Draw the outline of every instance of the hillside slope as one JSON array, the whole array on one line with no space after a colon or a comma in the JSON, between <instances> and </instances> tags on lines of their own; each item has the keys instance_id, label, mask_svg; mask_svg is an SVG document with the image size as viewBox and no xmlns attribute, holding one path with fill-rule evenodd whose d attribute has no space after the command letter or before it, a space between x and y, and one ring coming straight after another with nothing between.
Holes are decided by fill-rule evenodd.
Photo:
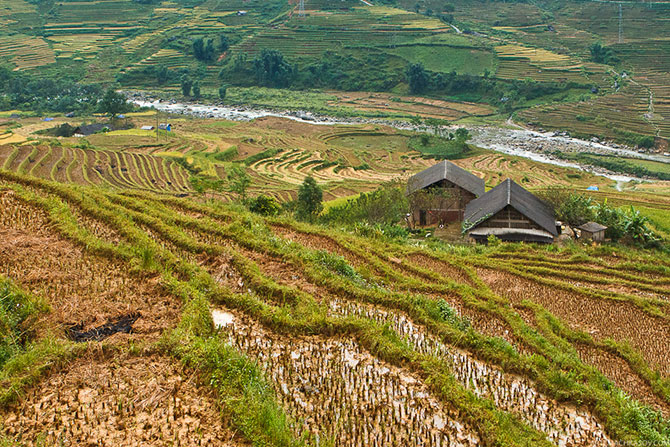
<instances>
[{"instance_id":1,"label":"hillside slope","mask_svg":"<svg viewBox=\"0 0 670 447\"><path fill-rule=\"evenodd\" d=\"M455 0L448 4L431 0L386 2L369 6L360 2L307 0L304 17L298 14L296 1L218 1L138 2L129 0L43 1L7 0L0 14L0 56L11 68L40 76L68 76L87 82L119 82L122 87L163 90L177 96L183 75L202 83L204 95L214 98L220 85L237 87L265 85L352 91L387 91L397 95L408 94L407 64L421 63L434 78L424 93L438 98L487 103L506 116L516 110L518 120L538 126L615 139L635 144L640 135L670 138L670 90L667 21L670 15L670 2L636 2L623 5L620 37L618 3L544 0L530 3ZM279 51L286 60L284 78L273 80L259 77L253 61L266 49ZM594 59L589 48L599 42L606 50ZM192 43L204 38L200 61Z\"/></svg>"},{"instance_id":2,"label":"hillside slope","mask_svg":"<svg viewBox=\"0 0 670 447\"><path fill-rule=\"evenodd\" d=\"M236 207L134 192L116 192L65 185L0 171L0 257L5 298L36 305L20 325L27 338L13 346L0 373L0 403L5 441L35 445L38 439L108 440L124 431L126 443L177 440L183 445L213 445L223 438L231 445L302 445L332 439L339 445L418 442L424 445L542 446L560 442L601 447L619 440L632 442L667 441L668 426L661 416L670 414L668 339L669 259L664 255L633 250L573 246L563 249L511 245L483 247L390 243L281 219L262 219ZM131 334L118 333L100 342L78 343L90 330L129 315L134 317ZM220 404L225 418L217 417Z\"/></svg>"}]
</instances>

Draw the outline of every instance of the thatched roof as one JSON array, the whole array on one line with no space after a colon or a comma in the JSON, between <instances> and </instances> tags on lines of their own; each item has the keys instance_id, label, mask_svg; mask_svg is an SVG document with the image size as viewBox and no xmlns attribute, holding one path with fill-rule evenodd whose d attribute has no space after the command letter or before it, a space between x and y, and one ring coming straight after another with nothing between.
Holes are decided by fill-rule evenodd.
<instances>
[{"instance_id":1,"label":"thatched roof","mask_svg":"<svg viewBox=\"0 0 670 447\"><path fill-rule=\"evenodd\" d=\"M470 222L472 225L469 229L474 228L504 208L509 205L517 211L535 223L548 232L555 236L557 235L554 213L547 205L534 195L510 179L506 180L481 196L467 204L465 211L464 218L466 222Z\"/></svg>"},{"instance_id":2,"label":"thatched roof","mask_svg":"<svg viewBox=\"0 0 670 447\"><path fill-rule=\"evenodd\" d=\"M485 190L485 185L484 180L461 168L451 162L445 160L420 172L409 178L408 182L407 191L408 195L441 181L446 180L472 193L476 196L482 195Z\"/></svg>"}]
</instances>

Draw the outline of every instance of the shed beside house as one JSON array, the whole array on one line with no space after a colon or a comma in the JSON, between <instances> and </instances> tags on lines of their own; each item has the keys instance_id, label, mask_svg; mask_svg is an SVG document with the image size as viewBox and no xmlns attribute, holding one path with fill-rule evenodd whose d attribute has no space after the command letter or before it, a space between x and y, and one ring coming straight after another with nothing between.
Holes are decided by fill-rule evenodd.
<instances>
[{"instance_id":1,"label":"shed beside house","mask_svg":"<svg viewBox=\"0 0 670 447\"><path fill-rule=\"evenodd\" d=\"M547 205L534 195L510 179L508 179L466 205L464 228L470 237L479 242L486 242L489 236L493 235L501 240L513 242L517 241L547 243L551 243L558 234L556 227L555 217L553 212Z\"/></svg>"},{"instance_id":2,"label":"shed beside house","mask_svg":"<svg viewBox=\"0 0 670 447\"><path fill-rule=\"evenodd\" d=\"M154 130L154 126L148 125L144 125L146 126L141 126L141 130Z\"/></svg>"},{"instance_id":3,"label":"shed beside house","mask_svg":"<svg viewBox=\"0 0 670 447\"><path fill-rule=\"evenodd\" d=\"M484 194L485 186L484 180L450 162L445 160L426 169L409 178L407 188L407 196L409 197L413 224L421 226L429 226L463 220L466 205L480 195Z\"/></svg>"},{"instance_id":4,"label":"shed beside house","mask_svg":"<svg viewBox=\"0 0 670 447\"><path fill-rule=\"evenodd\" d=\"M608 227L598 223L594 222L589 222L577 227L581 232L580 239L586 239L598 242L604 241L605 237L605 231Z\"/></svg>"}]
</instances>

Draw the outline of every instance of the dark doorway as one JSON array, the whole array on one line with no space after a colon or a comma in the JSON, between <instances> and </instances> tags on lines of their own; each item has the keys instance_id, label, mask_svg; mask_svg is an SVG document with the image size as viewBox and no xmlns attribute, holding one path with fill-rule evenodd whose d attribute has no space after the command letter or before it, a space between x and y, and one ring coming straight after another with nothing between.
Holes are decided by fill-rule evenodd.
<instances>
[{"instance_id":1,"label":"dark doorway","mask_svg":"<svg viewBox=\"0 0 670 447\"><path fill-rule=\"evenodd\" d=\"M419 225L421 226L425 226L426 224L426 211L424 210L420 210L419 213Z\"/></svg>"}]
</instances>

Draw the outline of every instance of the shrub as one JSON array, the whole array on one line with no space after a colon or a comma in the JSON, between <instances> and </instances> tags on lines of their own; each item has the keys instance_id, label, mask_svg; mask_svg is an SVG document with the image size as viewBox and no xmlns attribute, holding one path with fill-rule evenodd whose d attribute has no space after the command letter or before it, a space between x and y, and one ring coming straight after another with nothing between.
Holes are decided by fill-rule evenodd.
<instances>
[{"instance_id":1,"label":"shrub","mask_svg":"<svg viewBox=\"0 0 670 447\"><path fill-rule=\"evenodd\" d=\"M273 197L264 195L259 195L251 200L249 204L249 209L253 212L261 215L268 216L274 216L280 213L282 209L281 204Z\"/></svg>"},{"instance_id":2,"label":"shrub","mask_svg":"<svg viewBox=\"0 0 670 447\"><path fill-rule=\"evenodd\" d=\"M401 221L409 210L409 204L404 192L403 186L398 182L392 182L382 185L375 191L360 194L356 199L349 200L344 204L330 208L322 218L323 221L347 224L365 223L372 225L391 225Z\"/></svg>"},{"instance_id":3,"label":"shrub","mask_svg":"<svg viewBox=\"0 0 670 447\"><path fill-rule=\"evenodd\" d=\"M39 311L38 307L34 301L14 287L8 280L0 276L0 368L12 357L22 351L26 338L27 323L32 315Z\"/></svg>"},{"instance_id":4,"label":"shrub","mask_svg":"<svg viewBox=\"0 0 670 447\"><path fill-rule=\"evenodd\" d=\"M444 299L440 299L437 304L442 318L444 321L462 331L469 329L471 325L470 321L466 318L463 318L459 316L455 309L453 309Z\"/></svg>"}]
</instances>

